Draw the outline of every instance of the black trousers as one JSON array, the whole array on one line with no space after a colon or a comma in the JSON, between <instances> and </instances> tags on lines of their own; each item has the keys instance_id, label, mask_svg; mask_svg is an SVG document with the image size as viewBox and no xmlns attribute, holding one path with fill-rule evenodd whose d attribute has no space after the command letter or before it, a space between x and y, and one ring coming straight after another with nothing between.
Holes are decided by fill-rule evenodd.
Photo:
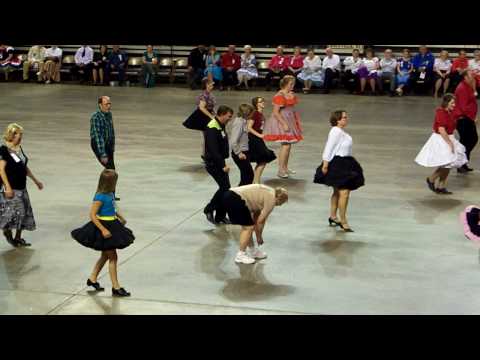
<instances>
[{"instance_id":1,"label":"black trousers","mask_svg":"<svg viewBox=\"0 0 480 360\"><path fill-rule=\"evenodd\" d=\"M206 168L207 172L210 174L217 184L218 184L219 188L214 195L208 205L204 208L204 213L211 213L215 212L215 221L223 220L226 216L226 211L223 204L223 199L224 193L228 191L231 187L228 173L224 172L223 169L217 167L213 165L207 163Z\"/></svg>"},{"instance_id":2,"label":"black trousers","mask_svg":"<svg viewBox=\"0 0 480 360\"><path fill-rule=\"evenodd\" d=\"M267 88L270 88L272 80L272 78L276 76L280 77L280 79L284 77L286 74L286 72L285 71L275 72L270 69L269 69L267 74L265 78L265 83Z\"/></svg>"},{"instance_id":3,"label":"black trousers","mask_svg":"<svg viewBox=\"0 0 480 360\"><path fill-rule=\"evenodd\" d=\"M235 163L239 169L241 178L238 186L249 185L253 183L254 177L254 172L250 162L250 157L248 153L249 152L243 152L246 156L246 160L241 160L236 154L232 152L232 157Z\"/></svg>"},{"instance_id":4,"label":"black trousers","mask_svg":"<svg viewBox=\"0 0 480 360\"><path fill-rule=\"evenodd\" d=\"M73 77L78 78L79 76L79 70L83 68L83 72L82 79L84 82L88 82L91 78L92 75L93 63L88 63L90 64L85 65L82 67L75 65L71 68L71 72Z\"/></svg>"},{"instance_id":5,"label":"black trousers","mask_svg":"<svg viewBox=\"0 0 480 360\"><path fill-rule=\"evenodd\" d=\"M96 157L102 166L106 169L111 169L115 170L114 157L114 151L113 151L111 146L107 146L106 149L108 160L107 164L103 164L101 161L101 155L92 141L91 143L91 147Z\"/></svg>"},{"instance_id":6,"label":"black trousers","mask_svg":"<svg viewBox=\"0 0 480 360\"><path fill-rule=\"evenodd\" d=\"M325 71L324 89L329 90L332 88L333 80L339 76L339 72L338 71L327 68Z\"/></svg>"},{"instance_id":7,"label":"black trousers","mask_svg":"<svg viewBox=\"0 0 480 360\"><path fill-rule=\"evenodd\" d=\"M353 74L351 70L347 70L344 75L343 80L344 85L347 90L351 93L352 93L358 89L359 83L359 79L357 74Z\"/></svg>"},{"instance_id":8,"label":"black trousers","mask_svg":"<svg viewBox=\"0 0 480 360\"><path fill-rule=\"evenodd\" d=\"M412 72L410 77L410 81L416 94L425 94L431 90L432 90L433 86L433 81L434 81L432 73L426 72L426 74L424 80L420 79L420 72L416 71ZM423 81L424 82L419 82L419 81Z\"/></svg>"},{"instance_id":9,"label":"black trousers","mask_svg":"<svg viewBox=\"0 0 480 360\"><path fill-rule=\"evenodd\" d=\"M229 71L227 69L223 69L222 67L223 79L223 85L226 86L234 86L238 84L238 79L237 74L235 70Z\"/></svg>"},{"instance_id":10,"label":"black trousers","mask_svg":"<svg viewBox=\"0 0 480 360\"><path fill-rule=\"evenodd\" d=\"M478 141L478 135L476 127L476 123L472 120L466 117L463 117L457 120L457 130L460 136L459 140L461 144L465 146L467 159L470 160L470 156L471 152L476 145Z\"/></svg>"},{"instance_id":11,"label":"black trousers","mask_svg":"<svg viewBox=\"0 0 480 360\"><path fill-rule=\"evenodd\" d=\"M201 82L204 77L204 69L202 68L193 68L189 75L189 80L188 78L189 84L192 90L196 89L197 87L201 85Z\"/></svg>"}]
</instances>

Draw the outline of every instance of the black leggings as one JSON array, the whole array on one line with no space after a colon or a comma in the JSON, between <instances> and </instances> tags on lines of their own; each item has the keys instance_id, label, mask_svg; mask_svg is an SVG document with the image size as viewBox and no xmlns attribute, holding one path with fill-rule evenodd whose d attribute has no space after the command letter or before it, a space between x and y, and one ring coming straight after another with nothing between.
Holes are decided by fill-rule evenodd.
<instances>
[{"instance_id":1,"label":"black leggings","mask_svg":"<svg viewBox=\"0 0 480 360\"><path fill-rule=\"evenodd\" d=\"M249 185L253 183L254 177L254 172L251 165L250 161L250 157L247 151L242 152L246 155L246 159L244 160L239 159L237 155L232 152L232 157L235 163L239 169L241 174L241 177L240 182L238 186Z\"/></svg>"},{"instance_id":2,"label":"black leggings","mask_svg":"<svg viewBox=\"0 0 480 360\"><path fill-rule=\"evenodd\" d=\"M478 136L476 127L476 123L472 120L466 117L463 117L457 120L457 130L460 136L459 142L465 146L466 150L467 159L470 160L470 156L471 152L477 144L478 140Z\"/></svg>"},{"instance_id":3,"label":"black leggings","mask_svg":"<svg viewBox=\"0 0 480 360\"><path fill-rule=\"evenodd\" d=\"M216 167L215 165L207 164L206 167L207 172L209 173L218 185L219 187L209 203L204 209L204 213L213 213L215 210L215 221L223 220L226 216L226 211L223 205L223 199L224 193L228 191L231 187L228 173L224 172L223 169Z\"/></svg>"}]
</instances>

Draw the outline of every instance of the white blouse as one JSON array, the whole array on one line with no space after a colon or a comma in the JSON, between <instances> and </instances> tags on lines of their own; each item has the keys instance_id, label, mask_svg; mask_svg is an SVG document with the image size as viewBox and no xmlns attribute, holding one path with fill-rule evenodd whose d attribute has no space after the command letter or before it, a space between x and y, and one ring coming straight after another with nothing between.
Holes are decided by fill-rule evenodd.
<instances>
[{"instance_id":1,"label":"white blouse","mask_svg":"<svg viewBox=\"0 0 480 360\"><path fill-rule=\"evenodd\" d=\"M470 59L469 62L469 69L473 71L475 74L479 74L480 72L480 61L477 62L475 59Z\"/></svg>"},{"instance_id":2,"label":"white blouse","mask_svg":"<svg viewBox=\"0 0 480 360\"><path fill-rule=\"evenodd\" d=\"M333 126L329 133L327 141L322 157L323 160L329 162L336 156L344 157L352 155L352 143L353 145L352 137L348 134L342 129L336 126Z\"/></svg>"},{"instance_id":3,"label":"white blouse","mask_svg":"<svg viewBox=\"0 0 480 360\"><path fill-rule=\"evenodd\" d=\"M346 71L350 70L353 74L357 73L358 70L361 66L363 62L362 58L358 57L356 59L352 56L348 57L346 57L343 63L344 63L345 69Z\"/></svg>"},{"instance_id":4,"label":"white blouse","mask_svg":"<svg viewBox=\"0 0 480 360\"><path fill-rule=\"evenodd\" d=\"M315 55L312 60L308 57L304 57L304 62L303 69L307 70L308 73L311 73L316 72L322 69L322 61L318 55Z\"/></svg>"},{"instance_id":5,"label":"white blouse","mask_svg":"<svg viewBox=\"0 0 480 360\"><path fill-rule=\"evenodd\" d=\"M377 70L379 61L377 57L375 57L371 59L365 58L363 60L363 64L367 69L370 72Z\"/></svg>"},{"instance_id":6,"label":"white blouse","mask_svg":"<svg viewBox=\"0 0 480 360\"><path fill-rule=\"evenodd\" d=\"M452 64L450 60L449 59L443 60L440 58L436 58L434 64L434 69L440 71L450 71Z\"/></svg>"}]
</instances>

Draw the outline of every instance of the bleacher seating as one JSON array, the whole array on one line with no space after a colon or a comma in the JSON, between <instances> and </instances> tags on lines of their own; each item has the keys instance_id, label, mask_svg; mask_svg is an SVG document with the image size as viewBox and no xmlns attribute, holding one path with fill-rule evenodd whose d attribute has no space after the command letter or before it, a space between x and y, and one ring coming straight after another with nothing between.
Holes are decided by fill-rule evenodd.
<instances>
[{"instance_id":1,"label":"bleacher seating","mask_svg":"<svg viewBox=\"0 0 480 360\"><path fill-rule=\"evenodd\" d=\"M190 52L196 45L184 46L186 45L178 46L154 45L154 49L158 53L160 58L158 78L161 83L163 78L168 83L182 82L186 84L188 75L188 57ZM122 45L121 49L127 52L129 59L127 71L128 80L133 81L137 79L141 69L143 52L145 51L145 45ZM259 82L264 79L268 70L268 62L276 51L276 45L270 46L253 46L253 52L256 57L259 76ZM73 57L76 51L81 45L58 45L63 51L63 56L61 72L62 74L62 81L69 80L68 74L74 62ZM467 49L468 57L473 57L473 50L480 48L480 45L428 45L435 57L437 57L442 49L448 50L451 58L456 57L460 49ZM324 51L327 46L331 47L335 53L339 55L342 60L351 54L352 50L357 47L362 53L365 45L315 45L316 54L323 57L325 53ZM395 57L400 57L403 49L406 48L410 49L413 54L417 53L419 45L369 45L375 49L376 55L380 57L383 52L386 48L391 48ZM15 46L15 49L25 57L31 45ZM292 54L295 48L286 46L283 51L287 54ZM217 49L220 53L227 51L227 47L218 46ZM241 54L243 51L243 45L237 45L237 53ZM302 52L306 54L307 46L302 46ZM93 46L94 50L97 51L99 46ZM115 71L111 73L115 76Z\"/></svg>"}]
</instances>

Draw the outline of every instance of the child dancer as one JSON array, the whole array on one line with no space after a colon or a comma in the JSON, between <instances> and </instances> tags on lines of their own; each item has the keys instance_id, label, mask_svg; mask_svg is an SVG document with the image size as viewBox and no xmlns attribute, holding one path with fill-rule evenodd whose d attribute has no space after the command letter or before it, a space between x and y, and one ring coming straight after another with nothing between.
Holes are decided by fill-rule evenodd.
<instances>
[{"instance_id":1,"label":"child dancer","mask_svg":"<svg viewBox=\"0 0 480 360\"><path fill-rule=\"evenodd\" d=\"M135 238L131 230L125 227L126 220L115 208L114 190L116 186L118 175L114 170L106 169L101 173L96 194L94 198L90 213L90 217L91 221L82 227L74 230L71 233L72 237L84 246L101 251L101 255L87 281L87 285L92 287L97 291L102 291L104 290L97 281L97 277L108 259L109 262L109 272L112 284L112 296L130 296L130 293L120 286L117 276L117 256L116 249L122 249L127 247L133 242Z\"/></svg>"},{"instance_id":2,"label":"child dancer","mask_svg":"<svg viewBox=\"0 0 480 360\"><path fill-rule=\"evenodd\" d=\"M247 104L240 104L237 116L233 121L229 138L232 158L239 169L241 174L241 179L238 186L248 185L253 183L254 178L254 173L250 163L249 148L249 143L247 127L247 120L253 112L253 107Z\"/></svg>"},{"instance_id":3,"label":"child dancer","mask_svg":"<svg viewBox=\"0 0 480 360\"><path fill-rule=\"evenodd\" d=\"M271 162L276 159L275 153L271 150L267 148L263 139L263 127L265 120L263 113L265 106L265 99L261 97L256 97L252 99L252 104L255 110L247 122L247 126L249 143L249 153L251 162L256 162L257 164L254 171L254 178L253 183L257 184L261 184L261 177L267 163Z\"/></svg>"}]
</instances>

